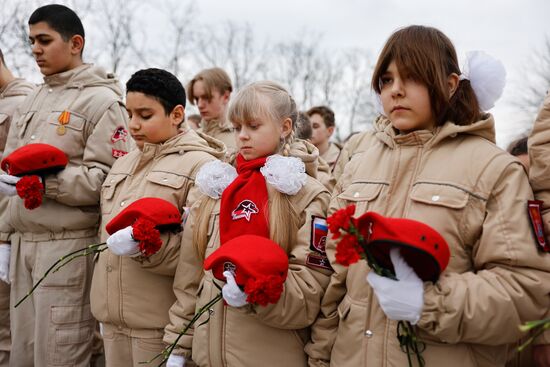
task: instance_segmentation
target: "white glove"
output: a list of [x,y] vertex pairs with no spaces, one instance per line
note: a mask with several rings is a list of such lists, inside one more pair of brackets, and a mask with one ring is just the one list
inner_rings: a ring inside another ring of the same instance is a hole
[[168,359],[166,363],[166,367],[185,367],[186,361],[184,356],[177,355],[173,355],[171,354]]
[[5,174],[1,174],[3,175],[0,175],[0,193],[1,193],[7,196],[14,196],[18,193],[15,186],[17,182],[22,178],[19,177]]
[[140,255],[140,251],[138,247],[139,243],[133,239],[133,229],[131,225],[114,233],[107,239],[106,243],[109,248],[115,255],[122,256],[127,256],[134,257]]
[[223,297],[227,304],[233,307],[240,307],[244,306],[249,303],[246,300],[248,295],[240,289],[235,280],[233,273],[229,271],[224,271],[223,274],[226,278],[227,283],[222,287],[222,293]]
[[10,254],[11,250],[11,246],[7,244],[0,244],[0,280],[4,281],[5,283],[10,284],[9,277]]
[[377,275],[374,271],[370,271],[367,276],[367,280],[373,289],[378,299],[379,304],[386,315],[389,319],[408,321],[414,325],[419,321],[423,307],[424,301],[424,291],[423,282],[401,256],[398,248],[392,248],[390,251],[390,257],[393,264],[398,281]]

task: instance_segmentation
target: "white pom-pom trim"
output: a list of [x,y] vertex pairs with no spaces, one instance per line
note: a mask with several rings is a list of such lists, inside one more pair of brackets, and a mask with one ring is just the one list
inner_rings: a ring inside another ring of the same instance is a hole
[[279,155],[272,155],[267,158],[266,163],[260,170],[266,180],[266,182],[273,186],[276,190],[284,194],[293,195],[297,194],[307,181],[307,175],[305,172],[305,165],[301,159],[294,157],[286,157]]
[[495,103],[502,95],[506,81],[506,71],[504,66],[501,61],[482,51],[472,51],[467,53],[465,64],[463,68],[463,74],[460,79],[468,79],[470,82],[482,111],[487,111],[494,107]]
[[218,160],[214,160],[203,165],[200,169],[196,176],[195,183],[203,193],[214,199],[218,199],[226,188],[234,181],[237,176],[237,173],[235,168],[229,164]]

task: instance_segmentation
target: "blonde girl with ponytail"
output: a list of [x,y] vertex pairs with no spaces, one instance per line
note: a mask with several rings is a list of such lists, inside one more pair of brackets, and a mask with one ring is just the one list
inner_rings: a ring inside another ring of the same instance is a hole
[[203,270],[202,261],[227,241],[244,234],[253,234],[269,238],[278,244],[288,254],[289,268],[282,295],[277,303],[264,306],[249,304],[243,297],[244,293],[230,281],[223,286],[224,304],[218,303],[196,323],[193,332],[181,338],[170,359],[178,362],[192,360],[200,366],[225,367],[240,366],[307,366],[307,358],[303,348],[309,333],[308,329],[318,314],[320,301],[331,273],[324,250],[326,235],[325,215],[330,196],[326,187],[314,178],[316,156],[305,153],[308,149],[297,149],[294,140],[294,128],[297,117],[296,102],[284,88],[273,82],[263,81],[250,84],[239,91],[230,102],[228,117],[233,127],[238,151],[235,168],[219,161],[205,165],[197,175],[196,184],[205,195],[192,207],[184,230],[180,257],[174,287],[177,300],[170,312],[171,322],[165,329],[165,342],[172,343],[197,310],[219,293],[212,272]]

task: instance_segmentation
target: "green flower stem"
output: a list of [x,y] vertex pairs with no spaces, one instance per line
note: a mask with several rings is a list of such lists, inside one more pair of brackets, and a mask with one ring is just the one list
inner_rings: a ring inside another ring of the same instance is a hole
[[518,352],[522,351],[529,345],[539,336],[544,332],[550,328],[550,317],[545,319],[527,322],[523,325],[519,326],[519,329],[524,332],[535,330],[534,334],[527,340],[521,345],[517,348]]
[[30,296],[46,277],[51,273],[55,273],[62,267],[75,259],[79,257],[86,256],[92,254],[99,253],[107,249],[106,243],[96,244],[90,245],[86,247],[72,252],[59,258],[53,265],[49,267],[45,273],[31,289],[23,298],[16,303],[14,307],[16,308],[25,300]]
[[[149,364],[157,359],[161,357],[163,358],[157,367],[162,366],[166,362],[177,345],[182,336],[186,335],[187,332],[195,323],[205,312],[209,311],[212,306],[222,299],[222,293],[220,292],[219,294],[198,310],[190,321],[179,334],[175,341],[164,349],[164,350],[148,361],[138,363],[143,364]],[[203,323],[201,325],[209,321],[209,318]]]
[[394,273],[389,270],[389,269],[381,267],[376,260],[372,255],[368,247],[368,244],[365,239],[362,235],[354,225],[350,225],[348,233],[358,238],[358,242],[364,251],[366,260],[371,269],[378,275],[389,278],[396,281],[398,280]]
[[415,355],[419,366],[424,367],[425,363],[424,359],[421,354],[424,350],[426,346],[423,342],[418,339],[416,332],[413,326],[407,321],[399,321],[397,328],[397,335],[402,351],[406,353],[409,367],[413,367],[411,355]]

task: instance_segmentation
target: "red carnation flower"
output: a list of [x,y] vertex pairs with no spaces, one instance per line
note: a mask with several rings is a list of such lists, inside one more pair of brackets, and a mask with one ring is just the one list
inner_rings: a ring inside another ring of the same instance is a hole
[[361,253],[364,251],[358,243],[356,236],[349,234],[345,234],[342,238],[338,244],[337,244],[335,257],[337,262],[345,266],[348,266],[356,262],[361,258]]
[[349,229],[351,222],[352,216],[355,212],[355,205],[349,205],[348,207],[341,209],[337,211],[327,218],[327,222],[329,229],[333,234],[333,238],[336,239],[340,237],[340,229],[341,229],[347,232]]
[[30,210],[34,209],[38,207],[42,204],[42,196],[44,191],[44,187],[39,177],[35,175],[22,177],[16,184],[16,188],[18,196],[24,199],[24,207]]
[[247,303],[256,304],[263,306],[265,306],[269,303],[276,303],[279,299],[283,291],[283,285],[284,281],[282,277],[277,275],[271,275],[256,279],[250,279],[246,282],[244,291],[247,295]]
[[158,252],[162,245],[162,241],[160,237],[160,233],[158,229],[155,228],[155,223],[147,219],[142,218],[138,218],[132,226],[133,230],[133,236],[136,241],[139,241],[139,248],[141,252],[144,256],[150,256]]

